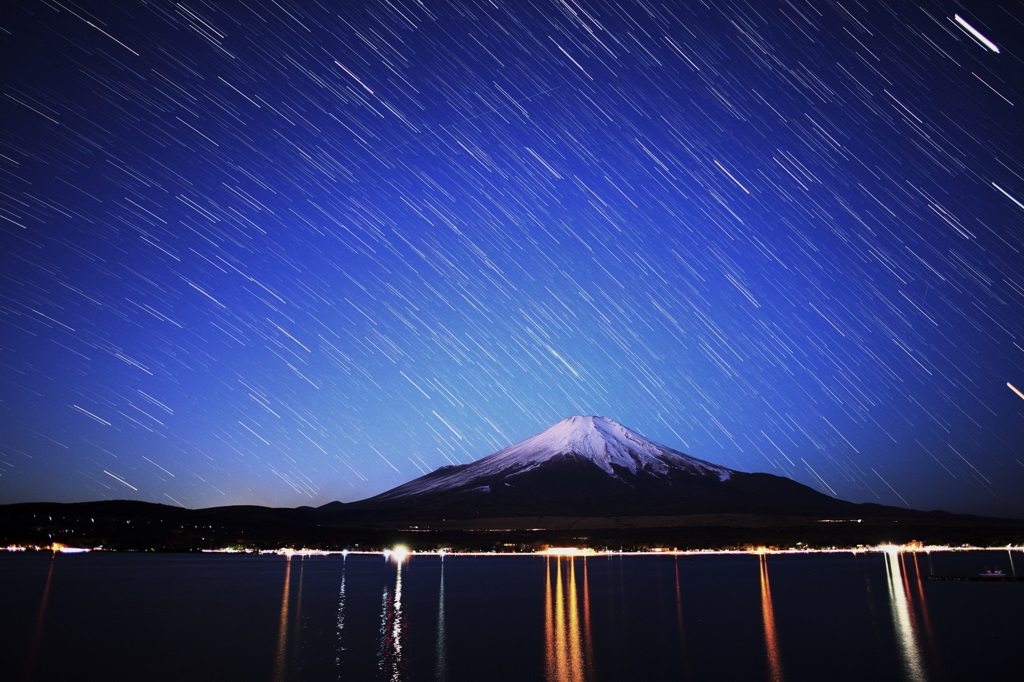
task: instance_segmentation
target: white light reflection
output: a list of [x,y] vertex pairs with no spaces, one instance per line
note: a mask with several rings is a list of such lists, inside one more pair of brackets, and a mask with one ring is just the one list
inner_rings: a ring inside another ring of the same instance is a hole
[[393,594],[386,584],[382,596],[382,608],[380,626],[380,642],[378,650],[378,669],[383,678],[396,682],[405,678],[403,655],[404,623],[402,609],[402,572],[404,555],[399,558],[395,556],[397,550],[389,550],[386,555],[395,560],[396,573]]
[[341,580],[338,599],[338,607],[336,617],[336,653],[335,658],[336,666],[340,668],[342,664],[343,652],[346,650],[343,642],[343,634],[345,622],[346,608],[346,601],[347,553],[344,553]]
[[892,614],[906,679],[914,681],[925,681],[926,677],[917,639],[917,635],[902,569],[900,552],[895,548],[887,548],[884,553],[886,564],[890,602]]
[[437,635],[435,658],[435,678],[438,680],[447,680],[448,676],[447,667],[447,650],[446,633],[445,610],[445,590],[444,557],[443,552],[441,555],[441,569],[438,608]]
[[397,679],[397,670],[401,664],[402,648],[403,623],[402,604],[402,559],[398,559],[396,569],[396,578],[394,604],[394,616],[392,626],[392,640],[396,671],[396,675],[392,678]]
[[289,640],[288,649],[291,663],[301,669],[301,657],[297,661],[297,656],[301,651],[301,643],[300,639],[302,632],[302,626],[303,620],[302,609],[304,600],[303,596],[304,592],[303,588],[304,584],[304,572],[306,564],[306,560],[300,560],[299,566],[298,587],[295,604],[289,625]]

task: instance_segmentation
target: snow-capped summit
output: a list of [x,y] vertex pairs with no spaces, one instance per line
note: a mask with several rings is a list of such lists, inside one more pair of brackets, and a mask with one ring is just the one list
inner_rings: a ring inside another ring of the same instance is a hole
[[607,417],[569,417],[541,432],[470,464],[443,467],[367,500],[349,503],[346,508],[372,522],[485,523],[482,519],[502,519],[503,527],[546,527],[550,523],[592,523],[625,524],[631,528],[642,517],[659,519],[653,525],[688,516],[698,525],[720,515],[791,516],[830,518],[861,513],[858,505],[828,497],[792,479],[765,473],[746,473],[696,459],[646,437]]
[[481,466],[485,461],[490,469],[523,471],[559,457],[576,457],[590,462],[602,469],[606,474],[617,477],[626,472],[635,475],[638,471],[664,476],[672,469],[681,470],[697,475],[709,475],[725,481],[732,474],[731,470],[689,456],[655,442],[609,418],[597,416],[574,416],[556,423],[545,431],[504,449],[478,462]]
[[351,503],[352,510],[422,519],[525,517],[604,517],[673,516],[699,514],[837,514],[851,506],[791,480],[769,474],[745,473],[697,459],[649,439],[611,419],[597,416],[575,416],[558,422],[542,432],[469,464],[444,467],[367,500]]
[[470,464],[454,467],[448,466],[385,493],[373,499],[384,500],[412,497],[458,489],[472,489],[478,491],[493,484],[491,479],[500,478],[504,487],[515,485],[516,479],[529,472],[555,464],[579,463],[595,467],[608,477],[622,481],[634,478],[639,474],[663,478],[672,473],[682,473],[724,481],[734,474],[732,470],[694,458],[655,442],[609,418],[597,416],[575,416],[560,421],[544,431]]

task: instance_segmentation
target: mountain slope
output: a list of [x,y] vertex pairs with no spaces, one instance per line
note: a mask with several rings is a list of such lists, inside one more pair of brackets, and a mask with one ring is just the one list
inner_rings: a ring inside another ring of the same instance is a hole
[[651,440],[605,417],[577,416],[560,421],[547,430],[468,465],[447,466],[367,500],[352,504],[354,508],[450,518],[552,515],[574,516],[736,513],[822,515],[855,513],[857,505],[832,498],[791,480],[767,474],[748,474],[697,459]]

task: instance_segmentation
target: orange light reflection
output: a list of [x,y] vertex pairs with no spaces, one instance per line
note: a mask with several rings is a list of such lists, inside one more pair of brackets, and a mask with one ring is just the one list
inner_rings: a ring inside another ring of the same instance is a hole
[[[563,568],[563,557],[557,555],[553,563],[550,558],[546,560],[545,601],[546,679],[552,682],[581,682],[586,679],[587,667],[583,653],[585,649],[588,657],[592,655],[592,642],[590,630],[589,587],[585,559],[583,597],[581,606],[576,581],[575,558],[565,558]],[[581,607],[583,611],[583,631],[580,626],[580,611]],[[552,568],[555,574],[553,586],[551,576]]]
[[584,643],[584,660],[586,664],[592,667],[594,658],[591,624],[589,586],[587,565],[587,561],[583,560],[583,607],[584,619],[583,623]]
[[771,678],[772,682],[782,682],[783,674],[779,649],[777,641],[775,621],[767,565],[767,557],[763,553],[759,555],[760,570],[761,601],[766,650]]
[[555,648],[553,644],[554,640],[554,617],[551,578],[551,559],[546,557],[545,564],[545,640],[546,644],[545,651],[545,680],[556,680],[557,665]]
[[914,570],[916,577],[916,590],[921,614],[921,618],[926,638],[931,643],[933,635],[929,615],[922,577],[916,551],[913,555]]
[[278,682],[282,682],[286,679],[287,671],[287,642],[289,615],[290,578],[291,566],[291,554],[285,554],[286,566],[279,622],[280,620],[274,679]]
[[576,578],[575,569],[576,561],[572,559],[567,559],[568,571],[568,615],[569,626],[568,637],[569,655],[570,665],[573,672],[572,679],[582,679],[583,662],[581,648],[580,634],[579,607],[577,599]]
[[[677,631],[679,640],[678,649],[682,671],[689,671],[684,623],[682,597],[681,584],[679,568],[679,558],[677,555],[674,559],[675,592]],[[690,676],[685,674],[684,678]]]
[[35,663],[42,637],[42,632],[47,610],[49,596],[55,564],[56,554],[52,554],[41,600],[37,615],[29,658],[29,673],[28,678],[31,678],[31,670]]

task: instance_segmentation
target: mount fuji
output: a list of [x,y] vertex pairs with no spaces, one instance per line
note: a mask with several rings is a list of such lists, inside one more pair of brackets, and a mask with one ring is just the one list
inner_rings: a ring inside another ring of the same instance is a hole
[[371,498],[345,503],[338,501],[318,507],[280,508],[233,506],[191,510],[151,503],[119,500],[70,504],[30,503],[0,506],[0,545],[45,546],[53,542],[124,549],[212,549],[226,546],[364,548],[392,546],[397,542],[420,548],[448,547],[486,551],[584,543],[603,547],[741,547],[754,545],[851,547],[917,541],[933,544],[992,546],[1019,544],[1024,536],[1024,524],[1020,520],[962,516],[838,500],[787,478],[763,473],[747,473],[698,459],[658,443],[605,417],[577,416],[559,422],[540,433],[469,464],[444,467]]
[[607,417],[575,416],[559,422],[540,433],[469,464],[444,467],[371,498],[345,506],[424,518],[487,518],[519,516],[631,516],[707,514],[818,515],[848,515],[858,513],[859,505],[833,498],[787,478],[761,473],[746,473],[698,459],[651,440]]

